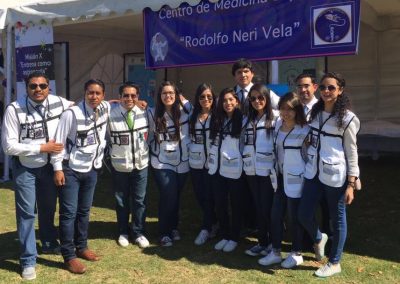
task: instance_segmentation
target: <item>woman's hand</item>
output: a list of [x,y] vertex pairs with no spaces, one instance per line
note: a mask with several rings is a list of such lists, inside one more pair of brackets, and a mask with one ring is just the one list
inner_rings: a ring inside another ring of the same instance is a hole
[[348,205],[350,205],[354,199],[354,189],[352,185],[348,185],[345,192],[345,203]]

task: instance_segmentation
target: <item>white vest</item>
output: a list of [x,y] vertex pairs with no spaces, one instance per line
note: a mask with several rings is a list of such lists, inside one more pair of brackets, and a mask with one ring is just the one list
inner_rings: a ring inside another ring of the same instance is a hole
[[[58,125],[59,119],[64,109],[62,98],[54,95],[48,95],[47,99],[43,103],[45,110],[44,117],[34,108],[33,104],[29,102],[28,97],[26,100],[24,105],[17,101],[11,104],[15,109],[20,125],[19,143],[34,145],[44,144],[54,137],[55,131]],[[24,156],[18,156],[19,159],[22,165],[29,168],[36,168],[41,167],[47,164],[49,160],[49,153],[40,153],[36,155]]]
[[134,126],[132,130],[130,130],[126,122],[126,112],[128,111],[119,105],[111,109],[109,123],[111,146],[111,162],[115,170],[121,172],[130,172],[134,169],[142,170],[148,166],[149,158],[149,151],[147,143],[148,131],[148,120],[146,111],[140,109],[136,106],[132,109],[133,115]]
[[208,160],[209,174],[214,175],[217,171],[222,176],[229,178],[236,179],[240,178],[242,171],[243,166],[242,155],[240,151],[240,138],[233,138],[230,134],[231,125],[231,121],[227,121],[224,127],[213,141],[210,148]]
[[[308,126],[302,126],[296,125],[286,136],[283,142],[283,149],[284,153],[283,164],[283,183],[285,194],[291,198],[301,198],[304,181],[305,163],[302,154],[302,148],[305,141],[308,136],[310,129]],[[274,145],[276,145],[276,141],[283,121],[279,119],[276,124],[274,139]],[[277,187],[276,178],[273,184],[275,190]],[[275,171],[278,172],[278,163],[276,163]],[[277,152],[276,155],[278,157]]]
[[343,135],[346,130],[355,116],[354,112],[347,111],[344,117],[343,128],[338,128],[337,123],[336,116],[331,116],[323,122],[322,113],[319,113],[315,119],[310,124],[311,130],[310,141],[310,145],[307,152],[308,160],[306,167],[305,178],[312,179],[318,174],[319,179],[322,183],[332,187],[342,187],[346,181],[347,173],[346,159],[343,144]]
[[[166,125],[167,131],[163,133],[158,132],[154,129],[154,138],[151,142],[150,154],[155,158],[161,163],[176,167],[183,162],[187,162],[189,158],[188,157],[188,147],[190,142],[189,131],[189,114],[182,107],[181,111],[180,122],[180,140],[175,140],[175,127],[172,120],[169,115],[165,112],[164,116],[166,120]],[[155,119],[154,114],[151,109],[149,113],[154,121],[155,125]]]
[[274,162],[273,139],[273,130],[275,122],[276,121],[272,121],[271,129],[269,135],[267,135],[267,130],[265,127],[266,120],[266,115],[264,114],[259,121],[248,121],[246,125],[244,138],[243,159],[243,169],[247,175],[269,176],[271,170],[274,166]]
[[78,172],[89,172],[92,168],[99,169],[101,168],[106,144],[105,136],[106,132],[107,123],[109,116],[109,104],[103,101],[98,107],[99,111],[99,116],[96,122],[85,110],[84,101],[83,101],[77,105],[70,108],[74,115],[76,120],[77,131],[75,141],[67,141],[70,150],[69,163],[70,168]]
[[197,120],[195,124],[195,135],[191,135],[191,142],[189,146],[189,164],[191,168],[198,169],[204,169],[204,168],[208,169],[207,159],[210,147],[209,130],[211,118],[210,114],[203,123]]

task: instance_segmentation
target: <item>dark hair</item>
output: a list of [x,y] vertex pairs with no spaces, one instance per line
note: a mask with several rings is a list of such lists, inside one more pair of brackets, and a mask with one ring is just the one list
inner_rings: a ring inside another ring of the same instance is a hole
[[[351,104],[349,96],[344,91],[345,86],[346,84],[345,80],[341,74],[333,72],[328,72],[320,79],[320,85],[324,80],[328,78],[332,78],[336,80],[338,85],[343,91],[341,95],[337,97],[332,114],[330,115],[335,115],[337,119],[337,125],[339,128],[343,127],[344,120],[343,119],[346,113],[346,111],[351,109]],[[311,111],[310,117],[310,121],[316,118],[318,114],[324,110],[324,102],[321,96],[318,101],[313,107]]]
[[292,92],[289,92],[280,98],[278,105],[278,107],[279,111],[284,104],[285,104],[295,111],[295,122],[302,127],[307,124],[307,122],[303,107],[303,106],[299,97],[296,93]]
[[49,77],[44,73],[37,71],[35,71],[31,73],[25,78],[25,84],[27,88],[30,81],[32,78],[36,78],[41,77],[45,79],[47,84],[49,84]]
[[209,89],[212,95],[213,99],[210,112],[211,116],[212,116],[216,113],[217,98],[213,90],[211,85],[207,83],[203,83],[198,86],[198,87],[195,94],[195,99],[193,111],[190,120],[190,133],[195,136],[195,126],[198,116],[201,112],[202,108],[199,102],[199,98],[202,93],[206,90]]
[[92,85],[99,85],[102,89],[104,93],[105,90],[105,85],[103,81],[99,79],[89,79],[84,85],[84,91],[86,92],[89,86]]
[[[265,126],[267,130],[267,135],[270,135],[272,129],[271,129],[273,118],[273,113],[271,104],[270,91],[264,84],[256,83],[251,88],[248,95],[248,99],[249,99],[252,91],[255,91],[262,95],[265,99],[265,103],[266,103],[263,111],[266,115],[266,121]],[[253,107],[250,101],[249,100],[248,109],[248,113],[249,121],[252,121],[256,119],[258,113]]]
[[176,136],[177,140],[180,140],[180,120],[181,112],[180,108],[182,104],[180,98],[177,87],[173,82],[169,81],[163,81],[159,87],[156,99],[155,114],[155,124],[156,132],[163,133],[167,132],[166,120],[164,116],[166,110],[161,98],[161,94],[164,87],[168,86],[172,87],[175,93],[175,101],[172,106],[171,110],[171,114],[174,125],[175,131]]
[[253,73],[253,67],[251,62],[246,59],[242,58],[239,58],[232,66],[232,71],[231,71],[233,76],[235,76],[236,71],[239,69],[247,68],[251,70]]
[[232,94],[238,103],[237,107],[234,111],[232,117],[232,125],[230,135],[235,138],[239,138],[241,133],[242,127],[242,123],[243,115],[240,109],[240,101],[238,97],[233,88],[224,88],[220,93],[218,99],[215,115],[212,116],[210,124],[210,139],[213,140],[217,137],[218,133],[220,132],[224,125],[225,118],[227,118],[226,112],[224,111],[223,106],[224,98],[226,94]]
[[132,83],[134,82],[128,81],[124,83],[119,87],[119,95],[122,96],[123,94],[123,92],[125,88],[129,88],[130,87],[135,89],[137,93],[138,96],[140,94],[140,90],[139,85]]
[[312,83],[313,84],[317,84],[315,76],[309,73],[302,73],[300,74],[296,77],[295,82],[298,83],[298,81],[299,81],[304,78],[310,78]]

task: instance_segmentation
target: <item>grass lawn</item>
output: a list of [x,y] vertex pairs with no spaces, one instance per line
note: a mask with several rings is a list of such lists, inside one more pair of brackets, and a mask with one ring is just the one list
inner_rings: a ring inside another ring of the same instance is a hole
[[[245,255],[243,251],[256,242],[254,238],[243,239],[237,249],[232,253],[215,252],[213,248],[216,240],[212,240],[200,247],[194,246],[193,241],[199,230],[200,216],[189,182],[182,196],[181,209],[181,224],[180,229],[183,239],[169,248],[160,248],[157,243],[157,213],[158,195],[154,184],[150,182],[148,193],[149,198],[148,205],[147,230],[151,246],[143,251],[131,244],[128,248],[120,248],[116,242],[116,221],[110,176],[106,174],[102,176],[96,190],[94,203],[91,213],[91,221],[89,235],[89,246],[103,257],[100,262],[94,263],[86,263],[88,271],[83,275],[74,275],[63,269],[61,256],[38,255],[37,278],[33,283],[205,283],[382,283],[400,283],[400,229],[397,223],[400,219],[400,168],[397,156],[374,161],[366,158],[361,159],[363,190],[356,194],[354,204],[348,208],[348,237],[342,262],[342,273],[329,279],[319,279],[311,275],[320,264],[312,260],[313,253],[305,253],[305,263],[295,270],[285,270],[277,266],[269,268],[262,267],[257,264],[257,259]],[[0,252],[0,283],[17,283],[21,282],[19,263],[19,248],[16,231],[14,198],[10,183],[0,184]]]

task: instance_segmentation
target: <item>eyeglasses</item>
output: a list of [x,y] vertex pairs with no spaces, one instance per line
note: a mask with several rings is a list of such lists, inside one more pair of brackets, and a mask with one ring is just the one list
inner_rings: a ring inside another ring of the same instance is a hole
[[262,95],[258,95],[260,96],[249,96],[249,101],[251,102],[255,102],[257,100],[261,102],[261,101],[265,101],[265,97]]
[[327,89],[332,92],[333,90],[334,92],[337,88],[335,86],[331,85],[326,86],[322,85],[320,85],[319,88],[320,91],[325,91]]
[[123,94],[122,97],[125,98],[129,98],[136,99],[138,96],[138,94]]
[[28,85],[29,89],[34,90],[38,89],[36,88],[38,87],[42,90],[46,89],[48,88],[48,84],[43,83],[41,84],[32,83]]
[[300,90],[304,88],[305,89],[307,89],[311,86],[308,84],[300,84],[296,86],[298,90],[299,89]]
[[175,92],[171,92],[173,91],[169,92],[163,92],[162,91],[161,96],[166,97],[168,96],[173,97],[175,96]]
[[207,100],[212,101],[213,99],[213,97],[212,96],[208,96],[203,95],[199,96],[199,98],[200,101]]

